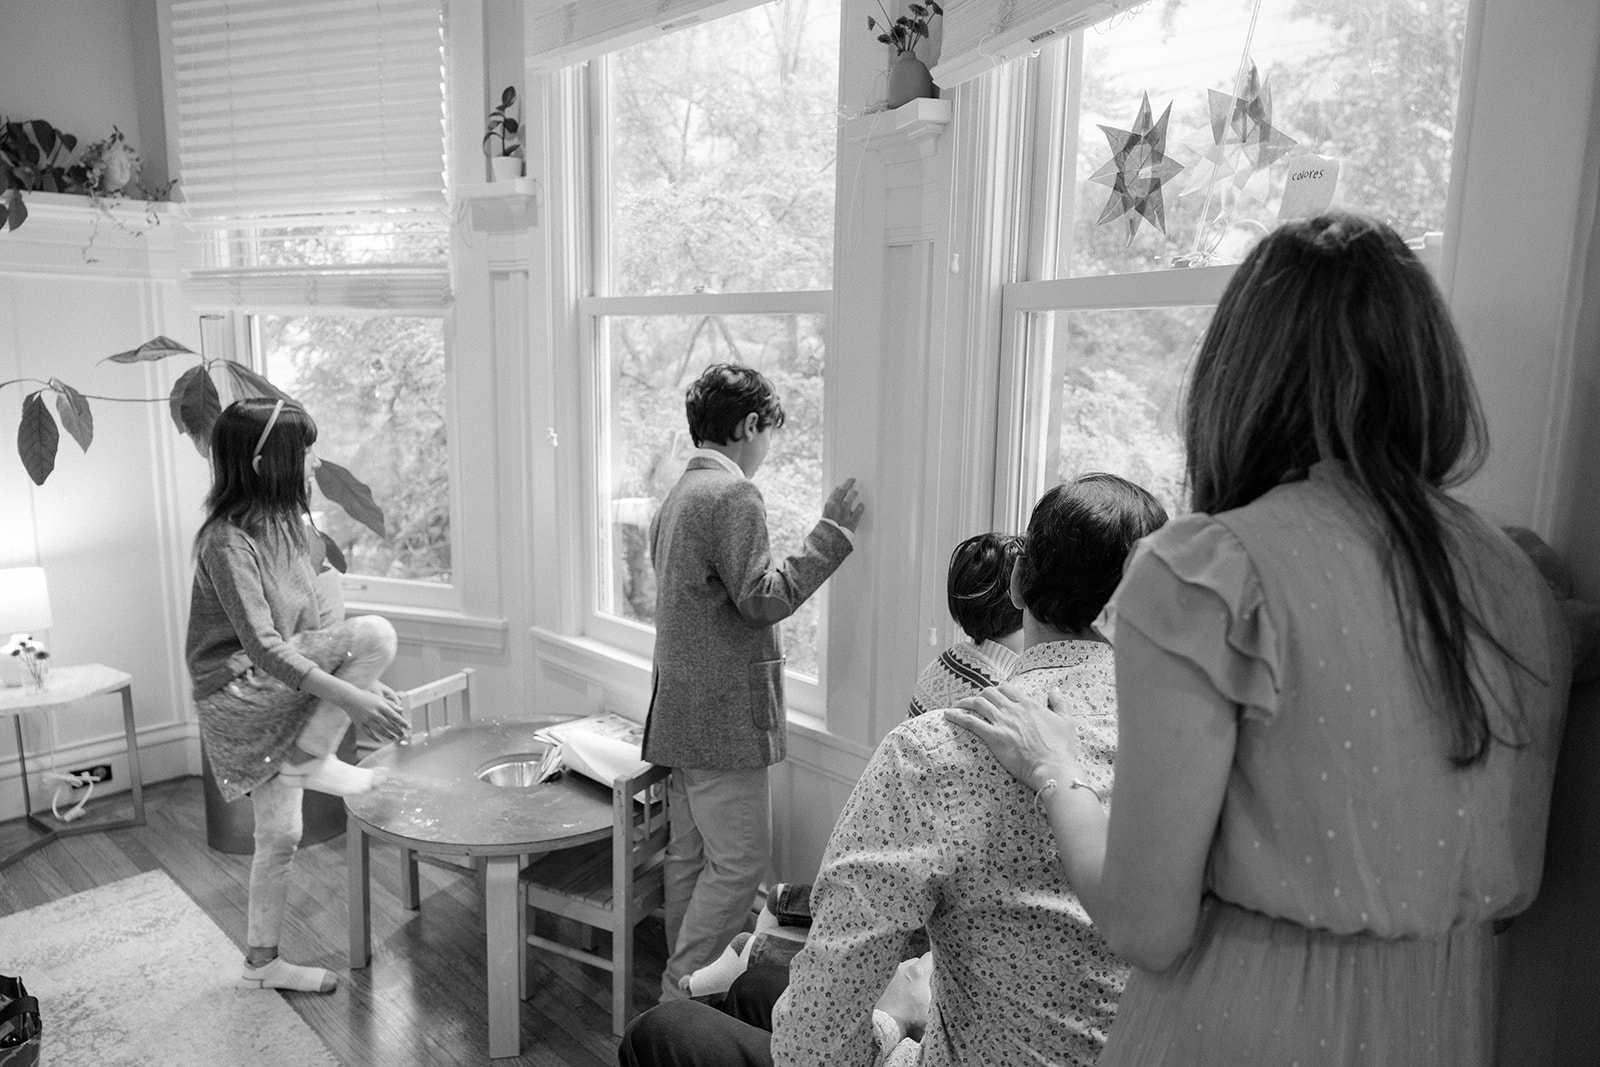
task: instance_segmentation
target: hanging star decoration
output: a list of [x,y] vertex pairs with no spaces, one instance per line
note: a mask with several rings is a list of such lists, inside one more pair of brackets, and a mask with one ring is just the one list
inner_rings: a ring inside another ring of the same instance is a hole
[[1209,89],[1210,117],[1214,144],[1219,146],[1238,145],[1252,170],[1262,169],[1286,154],[1299,143],[1273,125],[1270,89],[1265,79],[1260,79],[1256,65],[1252,59],[1241,95],[1237,96]]
[[1097,221],[1097,226],[1123,219],[1127,221],[1129,245],[1137,234],[1141,218],[1160,233],[1166,233],[1162,187],[1185,168],[1166,153],[1167,126],[1171,109],[1170,101],[1159,120],[1152,123],[1152,109],[1146,92],[1131,131],[1099,124],[1107,137],[1113,157],[1090,176],[1090,180],[1111,187],[1111,194]]

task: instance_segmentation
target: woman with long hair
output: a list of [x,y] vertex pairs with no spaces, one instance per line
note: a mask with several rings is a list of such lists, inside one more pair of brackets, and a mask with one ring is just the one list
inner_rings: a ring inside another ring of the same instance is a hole
[[1135,965],[1101,1064],[1480,1064],[1493,1055],[1492,923],[1523,911],[1538,890],[1552,777],[1571,669],[1565,627],[1537,569],[1505,536],[1448,493],[1481,465],[1487,435],[1459,338],[1426,268],[1385,224],[1342,212],[1282,226],[1250,252],[1227,288],[1195,360],[1185,398],[1184,427],[1192,511],[1141,542],[1110,607],[1119,705],[1119,744],[1109,817],[1085,789],[1071,730],[1041,708],[991,688],[954,715],[1040,796],[1072,885],[1114,951]]

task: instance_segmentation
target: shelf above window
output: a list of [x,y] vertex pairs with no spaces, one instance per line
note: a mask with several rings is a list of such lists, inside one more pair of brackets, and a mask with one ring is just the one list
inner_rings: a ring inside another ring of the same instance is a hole
[[536,224],[540,195],[539,181],[531,176],[491,182],[459,184],[452,189],[452,215],[459,218],[470,214],[472,228],[481,231],[525,231]]
[[935,151],[939,137],[952,122],[953,108],[950,100],[917,98],[895,109],[867,114],[850,120],[846,126],[846,137],[870,149],[883,152],[893,159],[927,157]]

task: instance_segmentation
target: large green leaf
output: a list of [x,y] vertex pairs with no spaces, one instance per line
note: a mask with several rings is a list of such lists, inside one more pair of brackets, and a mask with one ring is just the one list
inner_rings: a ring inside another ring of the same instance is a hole
[[6,219],[7,228],[13,231],[22,225],[28,216],[28,211],[20,189],[13,189],[8,192]]
[[134,349],[107,357],[110,361],[124,364],[159,360],[174,355],[199,355],[192,350],[161,334]]
[[264,376],[233,360],[223,360],[222,364],[231,381],[233,391],[237,398],[254,397],[265,397],[288,400],[295,399],[274,385]]
[[88,400],[77,390],[58,379],[52,379],[51,386],[58,391],[56,406],[62,425],[80,446],[85,453],[92,442],[94,434],[94,421]]
[[357,521],[371,529],[381,537],[387,537],[383,512],[375,503],[370,488],[360,481],[345,468],[328,460],[323,460],[316,470],[316,481],[321,492],[330,500],[338,504]]
[[338,545],[330,535],[319,529],[317,532],[325,548],[327,560],[332,567],[341,573],[346,573],[348,569],[348,564],[346,559]]
[[18,453],[27,472],[36,485],[42,485],[53,470],[59,442],[59,431],[42,398],[42,390],[31,394],[24,399],[22,414],[18,429]]
[[197,365],[184,373],[176,382],[169,397],[169,405],[172,417],[180,432],[187,434],[192,438],[201,455],[208,456],[211,431],[221,411],[219,393],[203,365]]

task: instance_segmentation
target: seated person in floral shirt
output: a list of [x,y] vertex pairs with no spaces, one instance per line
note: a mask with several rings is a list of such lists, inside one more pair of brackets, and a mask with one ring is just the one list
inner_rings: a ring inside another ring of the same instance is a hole
[[1015,535],[987,532],[967,538],[952,551],[947,577],[947,604],[952,617],[966,635],[928,664],[919,675],[910,706],[910,717],[935,709],[954,707],[961,698],[1005,681],[1015,667],[1021,647],[1022,609],[1010,597],[1010,574],[1021,549],[1022,539]]
[[[903,722],[882,741],[836,823],[812,895],[813,924],[806,946],[792,962],[789,987],[774,1012],[773,1059],[785,1067],[918,1063],[924,1065],[1093,1064],[1104,1044],[1128,970],[1106,946],[1064,877],[1055,840],[1033,792],[1011,779],[983,745],[935,711]],[[1057,785],[1109,798],[1116,739],[1115,683],[1111,649],[1091,625],[1117,586],[1134,543],[1166,522],[1165,511],[1148,492],[1116,475],[1088,474],[1049,490],[1035,507],[1010,585],[1024,612],[1024,650],[1007,686],[1035,696],[1076,721],[1085,777]],[[895,971],[915,930],[925,925],[933,949],[932,1000],[921,1042],[912,1041],[903,1020],[870,1008]]]

